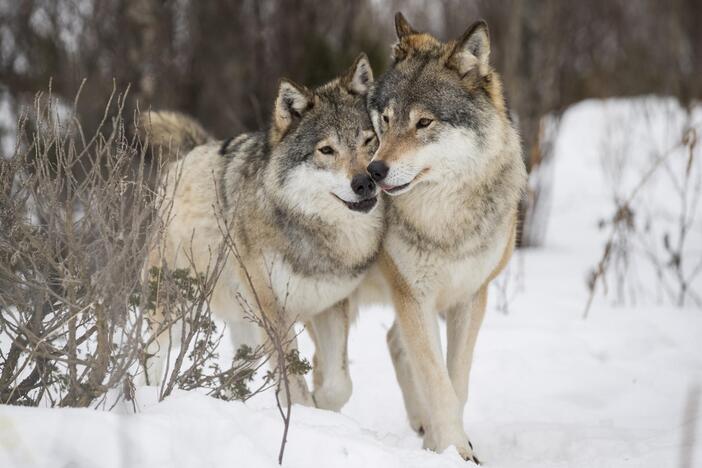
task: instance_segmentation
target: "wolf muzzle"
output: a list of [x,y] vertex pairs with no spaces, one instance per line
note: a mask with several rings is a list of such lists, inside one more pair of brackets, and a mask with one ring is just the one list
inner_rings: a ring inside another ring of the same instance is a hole
[[368,174],[361,173],[354,176],[351,181],[351,187],[354,193],[355,193],[360,197],[365,199],[370,197],[374,195],[375,187],[375,183]]
[[380,160],[377,160],[370,163],[367,170],[373,179],[380,187],[384,191],[389,194],[395,194],[405,189],[410,185],[412,181],[398,186],[390,186],[383,182],[387,176],[389,171],[389,168],[385,162]]
[[389,168],[384,161],[377,160],[370,163],[367,168],[368,173],[370,174],[374,181],[379,183],[383,181],[389,172]]
[[354,202],[350,202],[337,197],[346,204],[349,209],[356,211],[367,213],[376,205],[377,201],[376,191],[375,189],[376,185],[372,179],[368,174],[361,173],[353,176],[350,184],[353,191],[360,199],[360,201]]

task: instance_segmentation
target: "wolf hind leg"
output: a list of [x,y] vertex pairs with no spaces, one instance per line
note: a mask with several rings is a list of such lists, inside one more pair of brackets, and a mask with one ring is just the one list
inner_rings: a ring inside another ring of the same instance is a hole
[[350,398],[352,391],[352,383],[348,366],[348,337],[350,324],[351,310],[350,300],[346,299],[315,316],[305,326],[315,345],[315,352],[313,362],[313,374],[314,388],[313,397],[315,404],[318,408],[335,411],[339,411]]
[[409,360],[398,325],[395,321],[392,326],[388,331],[386,338],[395,371],[396,377],[400,385],[406,410],[411,427],[420,435],[424,434],[425,417],[421,399],[415,382],[413,376]]

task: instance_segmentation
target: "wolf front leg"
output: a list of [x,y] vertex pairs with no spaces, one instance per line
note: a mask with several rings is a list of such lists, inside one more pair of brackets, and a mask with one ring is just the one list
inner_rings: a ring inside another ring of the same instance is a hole
[[157,307],[151,322],[150,328],[151,334],[149,343],[146,349],[146,355],[143,362],[144,372],[142,376],[136,382],[140,384],[147,384],[153,386],[160,386],[163,382],[164,378],[169,378],[163,373],[167,372],[167,364],[171,364],[169,353],[170,349],[180,348],[182,339],[183,324],[181,319],[171,325],[166,325],[164,330],[160,329],[167,320],[164,316],[162,307]]
[[[270,278],[264,274],[264,268],[259,262],[260,257],[247,256],[243,258],[239,264],[239,276],[242,280],[242,284],[247,294],[247,301],[254,314],[261,315],[266,329],[266,348],[270,350],[270,369],[282,369],[280,359],[286,359],[289,353],[298,349],[295,331],[293,326],[294,320],[287,316],[286,312],[279,304],[272,289]],[[307,406],[314,406],[313,399],[303,375],[287,373],[278,377],[287,380],[291,403]],[[277,390],[281,405],[287,405],[287,394],[281,384]]]
[[418,298],[397,269],[393,260],[384,252],[380,259],[382,269],[391,286],[396,313],[396,321],[401,333],[414,380],[425,406],[424,413],[426,417],[425,426],[424,447],[439,452],[453,444],[464,459],[477,462],[459,416],[459,403],[443,359],[439,337],[437,315],[432,308],[433,304]]
[[348,338],[351,316],[350,301],[346,299],[315,316],[305,326],[315,345],[315,351],[313,363],[314,390],[313,395],[314,402],[318,408],[339,411],[352,395],[352,383],[348,366]]
[[487,300],[487,286],[483,286],[470,300],[455,306],[448,310],[447,317],[447,365],[450,377],[459,402],[459,417],[463,421],[463,412],[467,399],[470,373],[475,345],[480,327],[484,318]]
[[[307,385],[304,375],[294,374],[287,372],[285,376],[280,376],[279,378],[286,378],[288,383],[288,387],[290,395],[290,403],[297,404],[310,407],[314,407],[314,401]],[[288,343],[284,351],[286,357],[289,353],[298,349],[297,340],[295,335],[285,338]],[[287,395],[284,388],[281,384],[277,390],[281,405],[284,407],[287,405]],[[279,364],[280,354],[274,352],[271,357],[271,367],[275,369]],[[294,329],[290,328],[290,333],[294,334]]]

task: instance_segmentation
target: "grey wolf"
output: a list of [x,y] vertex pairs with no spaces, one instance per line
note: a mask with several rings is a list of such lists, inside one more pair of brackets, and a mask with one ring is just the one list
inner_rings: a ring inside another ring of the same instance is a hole
[[[245,320],[238,293],[250,304],[256,304],[255,291],[266,314],[284,313],[286,323],[304,322],[316,345],[313,371],[315,388],[311,394],[303,378],[297,375],[291,383],[291,402],[338,411],[352,394],[347,362],[347,337],[355,306],[349,297],[377,258],[384,230],[384,212],[378,189],[365,170],[378,144],[366,107],[366,94],[374,78],[366,56],[361,54],[347,73],[314,90],[285,79],[280,81],[269,129],[255,133],[247,133],[225,141],[209,141],[207,133],[193,121],[173,113],[153,112],[147,118],[152,145],[174,145],[187,156],[172,163],[165,177],[163,193],[171,200],[169,221],[162,240],[149,256],[147,267],[165,265],[171,268],[192,268],[205,273],[212,260],[212,252],[222,241],[221,220],[227,220],[227,228],[241,256],[241,264],[230,254],[215,285],[209,304],[215,315],[227,322],[234,345],[262,343],[258,327]],[[150,380],[159,381],[162,365],[158,361],[148,369]],[[168,347],[165,333],[158,340],[153,353]],[[250,275],[253,289],[244,277]]]
[[[504,268],[512,253],[515,239],[517,206],[526,183],[519,136],[508,115],[499,76],[489,64],[490,44],[487,26],[482,20],[472,25],[460,38],[446,42],[416,31],[399,12],[396,16],[397,42],[394,46],[394,64],[373,86],[368,97],[369,111],[381,144],[367,170],[389,197],[386,206],[388,226],[378,264],[391,289],[397,318],[386,336],[411,426],[424,436],[424,448],[441,451],[453,444],[464,458],[478,462],[463,426],[463,410],[466,402],[473,351],[485,311],[489,282]],[[447,359],[443,359],[438,326],[438,314],[445,315],[447,327]]]

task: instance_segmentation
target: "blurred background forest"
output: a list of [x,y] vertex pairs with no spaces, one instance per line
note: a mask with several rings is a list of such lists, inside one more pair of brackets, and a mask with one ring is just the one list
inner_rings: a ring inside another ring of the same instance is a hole
[[[126,109],[176,109],[196,117],[219,138],[265,126],[278,79],[283,75],[309,85],[320,84],[344,69],[361,50],[369,54],[376,76],[388,66],[390,45],[394,40],[393,13],[401,10],[417,29],[430,31],[442,39],[457,37],[478,17],[488,20],[492,42],[492,63],[503,76],[510,105],[517,118],[523,136],[527,166],[535,172],[550,159],[554,135],[544,123],[556,121],[569,105],[588,98],[656,94],[676,97],[685,108],[702,95],[702,3],[698,0],[596,0],[584,2],[553,0],[235,0],[223,1],[171,0],[0,0],[0,134],[12,135],[17,117],[33,101],[35,93],[51,86],[53,95],[71,104],[83,79],[87,79],[77,108],[87,135],[97,128],[115,82],[118,92],[131,85]],[[541,177],[535,177],[529,202],[533,216],[525,224],[524,244],[538,244],[545,224],[539,220],[539,197],[547,198],[548,187]]]

